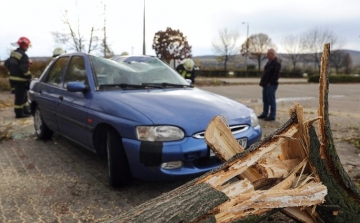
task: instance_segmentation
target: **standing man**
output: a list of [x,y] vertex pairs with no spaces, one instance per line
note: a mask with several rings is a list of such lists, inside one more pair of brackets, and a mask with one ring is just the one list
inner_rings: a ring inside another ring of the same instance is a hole
[[17,42],[18,47],[16,50],[12,51],[10,57],[5,61],[5,65],[8,69],[10,73],[9,79],[13,84],[15,91],[15,102],[14,104],[15,118],[26,118],[31,115],[29,106],[27,100],[27,92],[31,79],[31,74],[29,70],[29,59],[25,52],[26,52],[31,43],[29,39],[25,37],[21,37]]
[[195,76],[194,61],[192,59],[188,58],[183,62],[184,63],[178,65],[176,68],[176,69],[180,75],[184,77],[185,79],[189,79],[193,82],[190,84],[194,85],[195,83]]
[[[263,110],[262,114],[257,118],[262,119],[266,121],[274,121],[276,118],[276,99],[275,94],[278,87],[278,80],[280,76],[281,65],[276,56],[275,49],[268,49],[267,55],[268,61],[264,68],[264,71],[262,75],[261,80],[259,85],[263,88],[262,90]],[[268,113],[270,109],[270,114]]]

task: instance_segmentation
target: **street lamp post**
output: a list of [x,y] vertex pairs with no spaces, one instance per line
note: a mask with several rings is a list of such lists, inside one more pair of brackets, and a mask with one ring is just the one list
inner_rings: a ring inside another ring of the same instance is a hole
[[144,0],[144,4],[143,19],[143,55],[146,55],[145,40],[145,0]]
[[248,49],[249,45],[248,45],[249,29],[249,23],[247,22],[242,22],[242,24],[246,24],[247,26],[247,32],[246,43],[246,47],[245,62],[245,71],[247,75],[247,65]]

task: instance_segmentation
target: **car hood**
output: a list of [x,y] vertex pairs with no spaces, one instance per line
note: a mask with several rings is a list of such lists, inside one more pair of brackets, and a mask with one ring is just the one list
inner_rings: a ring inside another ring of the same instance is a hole
[[219,95],[195,88],[189,89],[174,89],[139,91],[103,92],[109,100],[112,100],[114,105],[120,102],[124,105],[126,104],[146,116],[155,125],[169,125],[180,126],[186,131],[190,132],[203,131],[212,119],[216,116],[224,115],[230,125],[241,124],[250,124],[250,113],[251,109],[240,103],[225,97]]

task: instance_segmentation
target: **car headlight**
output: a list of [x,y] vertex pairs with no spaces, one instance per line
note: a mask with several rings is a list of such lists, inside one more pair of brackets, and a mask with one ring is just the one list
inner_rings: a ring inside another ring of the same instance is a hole
[[259,125],[258,119],[256,114],[255,114],[253,110],[251,110],[251,115],[250,113],[251,120],[251,124],[253,127]]
[[180,139],[184,138],[184,132],[180,128],[173,126],[137,126],[136,129],[137,136],[138,140],[147,141],[169,141],[180,140]]

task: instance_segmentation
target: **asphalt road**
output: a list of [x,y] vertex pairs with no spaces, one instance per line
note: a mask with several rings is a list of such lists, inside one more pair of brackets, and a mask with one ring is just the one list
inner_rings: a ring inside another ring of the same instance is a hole
[[[167,182],[149,182],[134,180],[131,186],[120,189],[110,188],[107,184],[107,168],[105,160],[56,134],[52,140],[46,141],[38,141],[34,135],[32,119],[19,121],[13,118],[14,114],[11,107],[6,107],[1,109],[0,123],[3,125],[11,123],[13,139],[0,141],[0,222],[64,222],[68,223],[77,222],[98,222],[108,219],[117,214],[130,210],[131,208],[171,190],[191,179],[186,179]],[[339,154],[344,165],[351,166],[360,165],[358,151],[341,139],[352,137],[359,137],[360,116],[358,113],[360,105],[358,96],[360,92],[359,84],[339,84],[330,86],[329,101],[330,105],[331,121],[335,128],[334,135],[337,145],[341,148]],[[288,109],[292,107],[294,103],[302,104],[306,114],[310,117],[316,117],[319,90],[317,84],[281,84],[277,90],[278,106],[278,116],[276,121],[272,122],[259,121],[264,131],[264,135],[271,133],[286,121],[288,116]],[[258,115],[261,110],[261,88],[255,84],[212,87],[201,87],[202,89],[223,95],[246,104],[255,110]],[[10,94],[1,92],[0,103],[3,98],[12,97]]]

